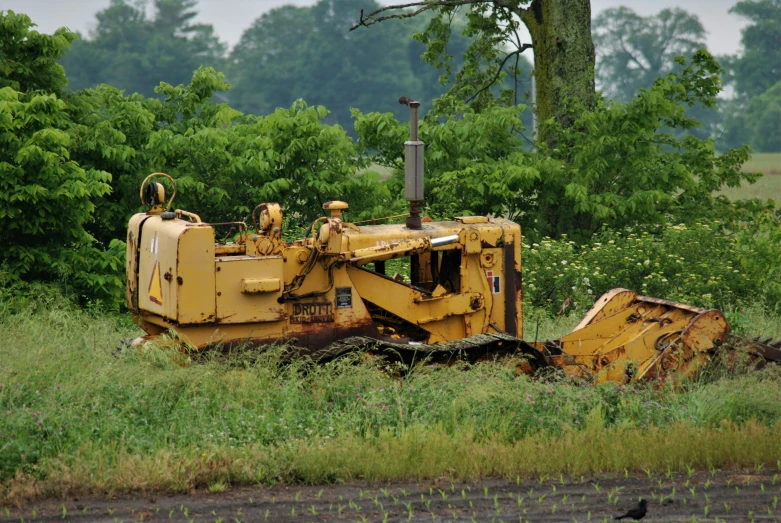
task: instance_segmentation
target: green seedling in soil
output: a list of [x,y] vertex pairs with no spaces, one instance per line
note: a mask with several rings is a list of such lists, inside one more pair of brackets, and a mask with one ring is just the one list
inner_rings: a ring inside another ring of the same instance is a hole
[[499,505],[498,499],[498,495],[494,495],[493,500],[494,507],[498,507]]
[[601,487],[600,489],[599,483],[594,483],[596,484],[592,484],[595,489],[597,493],[600,493],[601,491]]
[[537,504],[541,504],[544,500],[546,498],[547,494],[544,494],[541,496],[536,500]]
[[730,488],[732,481],[732,479],[728,479],[726,484],[728,488],[729,486]]
[[318,513],[315,506],[313,504],[308,511],[314,516],[316,516]]
[[525,498],[519,495],[517,499],[517,507],[520,508],[523,503],[523,502]]
[[539,480],[538,478],[539,486],[542,486],[542,483],[548,479],[550,477],[547,475],[544,475],[539,478]]
[[663,485],[663,481],[660,477],[657,481],[659,487],[661,488]]
[[710,479],[707,479],[704,485],[704,488],[707,489],[708,489],[711,484],[711,483]]
[[408,496],[408,492],[405,489],[401,488],[399,489],[403,497],[407,497]]
[[380,489],[380,491],[387,499],[389,496],[389,491],[386,489]]
[[565,485],[566,483],[564,479],[563,474],[560,474],[560,476],[559,481],[561,485]]
[[723,503],[726,512],[729,513],[730,509],[731,511],[731,507],[727,502]]
[[763,494],[765,491],[764,484],[761,484],[760,487]]
[[709,504],[710,499],[707,493],[704,494],[704,495],[706,502],[706,504]]
[[369,493],[369,491],[364,491],[360,489],[359,490],[359,499],[363,499],[365,495]]
[[316,499],[319,500],[320,500],[324,491],[323,489],[320,489],[316,496]]
[[649,469],[642,469],[646,474],[648,478],[648,479],[652,479],[651,470]]
[[672,471],[670,466],[668,465],[667,471],[666,475],[667,479],[671,479],[672,477]]
[[[174,509],[171,509],[169,513],[169,519],[171,519],[174,512]],[[109,511],[110,516],[113,512],[110,508]]]
[[586,497],[585,493],[583,496],[582,494],[581,501],[581,502],[585,502]]
[[778,477],[778,474],[774,474],[773,478],[772,479],[771,485],[775,485],[776,482]]
[[444,491],[443,490],[439,490],[439,492],[441,495],[442,499],[448,499],[449,495]]
[[764,464],[760,464],[756,466],[755,469],[756,474],[759,474],[761,470],[764,466]]
[[693,487],[688,490],[690,491],[692,495],[692,499],[696,499],[696,487]]
[[520,476],[516,476],[516,485],[520,485]]
[[704,513],[704,517],[706,517],[707,519],[709,512],[709,506],[707,505],[706,504],[703,511]]
[[772,514],[772,511],[770,507],[767,507],[767,511],[769,516],[773,515]]
[[430,508],[431,500],[432,499],[427,499],[424,503],[425,506],[428,510]]
[[484,497],[488,497],[489,490],[488,487],[484,487]]
[[774,510],[777,508],[778,500],[778,496],[774,496],[772,506]]
[[292,507],[291,510],[291,517],[295,517],[295,507]]
[[62,505],[62,519],[65,519],[67,515],[67,510],[65,506],[66,505]]
[[462,488],[461,495],[462,499],[466,499],[466,491],[463,489]]
[[557,490],[555,485],[552,485],[552,494],[556,495]]
[[451,486],[450,487],[451,493],[454,493],[455,491],[455,486],[453,482],[451,482]]
[[340,516],[346,507],[345,505],[344,505],[337,505],[337,511]]
[[692,477],[695,471],[696,470],[688,465],[686,465],[688,476],[690,478]]
[[552,507],[551,512],[555,514],[557,508],[557,504],[554,503]]
[[562,503],[566,503],[567,499],[568,499],[569,495],[564,495],[562,498]]

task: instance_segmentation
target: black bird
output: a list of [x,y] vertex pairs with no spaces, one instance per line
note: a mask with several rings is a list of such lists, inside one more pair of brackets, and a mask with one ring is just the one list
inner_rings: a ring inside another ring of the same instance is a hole
[[647,508],[647,503],[645,499],[641,499],[636,507],[632,508],[625,515],[617,516],[613,519],[620,520],[626,518],[631,518],[635,520],[639,520],[643,518],[646,514]]

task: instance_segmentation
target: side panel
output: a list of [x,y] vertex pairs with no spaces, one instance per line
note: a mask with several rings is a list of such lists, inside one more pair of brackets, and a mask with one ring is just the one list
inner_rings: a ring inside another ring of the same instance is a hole
[[141,239],[139,243],[139,308],[173,321],[177,320],[176,287],[170,283],[174,276],[170,276],[176,265],[178,239],[183,227],[175,222],[162,222],[159,217],[155,216],[146,220],[143,225]]
[[214,228],[206,226],[190,226],[179,235],[177,260],[173,270],[171,280],[166,282],[172,289],[176,289],[177,295],[177,319],[180,324],[193,324],[214,322],[216,317],[215,288],[215,253]]
[[283,284],[279,285],[275,291],[269,292],[246,293],[247,287],[244,280],[277,279],[283,282],[283,258],[279,256],[256,258],[242,256],[240,257],[221,257],[216,260],[216,317],[218,323],[244,323],[281,321],[285,319],[284,305],[278,302],[282,294]]

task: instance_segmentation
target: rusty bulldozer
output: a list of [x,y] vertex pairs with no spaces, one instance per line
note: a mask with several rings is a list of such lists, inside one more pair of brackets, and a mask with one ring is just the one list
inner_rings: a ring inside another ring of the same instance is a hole
[[[730,345],[730,325],[719,310],[708,310],[636,294],[630,290],[614,289],[601,296],[573,332],[555,341],[523,342],[521,256],[521,230],[518,224],[500,218],[465,216],[439,222],[422,220],[424,145],[418,138],[418,102],[402,99],[411,108],[411,137],[406,143],[405,194],[411,208],[405,224],[355,224],[343,219],[349,204],[335,200],[322,205],[327,215],[315,220],[304,239],[288,243],[282,239],[283,211],[277,203],[260,203],[252,214],[252,232],[244,222],[231,223],[238,235],[230,242],[215,242],[215,224],[204,223],[196,213],[170,209],[176,193],[174,180],[162,173],[151,174],[140,187],[144,211],[130,218],[127,236],[127,302],[136,322],[148,335],[131,342],[135,346],[173,330],[180,341],[195,349],[218,345],[263,345],[289,340],[314,360],[325,361],[359,348],[408,362],[419,360],[446,362],[456,359],[471,361],[503,355],[519,357],[519,368],[528,373],[554,366],[573,376],[622,382],[661,378],[673,374],[686,376],[706,364],[715,353]],[[756,362],[781,361],[781,343],[745,339],[741,343]],[[405,258],[408,275],[391,275],[386,270],[398,259]],[[151,180],[158,175],[169,178],[175,189],[166,203],[164,185]]]

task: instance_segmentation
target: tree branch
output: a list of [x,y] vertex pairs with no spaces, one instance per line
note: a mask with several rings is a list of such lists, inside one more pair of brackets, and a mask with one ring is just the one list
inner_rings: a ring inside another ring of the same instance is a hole
[[498,69],[489,82],[466,100],[465,103],[469,103],[473,100],[483,92],[491,87],[496,82],[504,67],[507,62],[511,57],[519,55],[528,49],[533,49],[533,44],[523,44],[520,48],[510,53],[509,52],[500,65]]
[[[393,19],[402,19],[411,18],[431,9],[438,7],[456,7],[466,5],[470,5],[490,3],[497,7],[507,8],[511,11],[515,11],[519,16],[527,9],[519,8],[517,0],[420,0],[404,4],[398,4],[382,7],[375,10],[366,15],[361,11],[359,22],[352,26],[349,31],[352,31],[362,26],[367,27],[386,20]],[[377,16],[383,13],[405,9],[418,8],[414,11]]]

